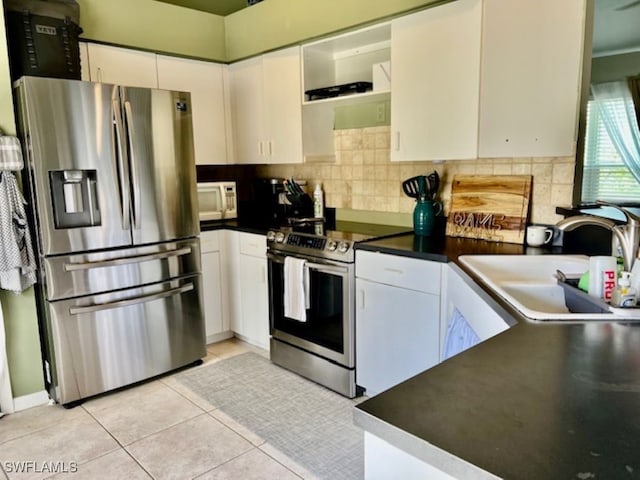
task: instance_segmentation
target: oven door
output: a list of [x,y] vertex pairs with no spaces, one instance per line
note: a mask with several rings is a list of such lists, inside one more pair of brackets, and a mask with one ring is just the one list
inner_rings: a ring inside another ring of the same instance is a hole
[[270,251],[267,255],[268,259],[269,276],[270,324],[272,337],[303,349],[349,368],[355,367],[354,342],[354,285],[353,264],[335,262],[297,255],[292,256],[306,260],[309,271],[309,281],[310,307],[307,311],[307,322],[301,322],[284,316],[284,256]]

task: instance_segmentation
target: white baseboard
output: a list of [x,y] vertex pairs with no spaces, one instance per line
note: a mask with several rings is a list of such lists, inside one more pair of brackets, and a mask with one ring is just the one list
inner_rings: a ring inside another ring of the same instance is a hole
[[14,411],[16,412],[30,408],[43,405],[48,404],[50,400],[48,393],[44,390],[38,392],[14,398],[13,400],[14,406]]
[[231,331],[225,331],[227,332],[216,333],[218,334],[209,335],[206,337],[206,341],[207,345],[225,340],[233,337],[234,333]]
[[240,334],[239,335],[237,332],[233,334],[237,338],[245,342],[262,349],[268,351],[270,351],[270,343],[264,344],[258,342],[253,339]]

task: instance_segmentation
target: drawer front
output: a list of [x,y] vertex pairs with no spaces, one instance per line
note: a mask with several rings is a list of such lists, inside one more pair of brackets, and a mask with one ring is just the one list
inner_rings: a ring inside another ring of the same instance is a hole
[[88,296],[46,303],[47,311],[47,333],[49,342],[54,346],[55,356],[53,360],[53,381],[59,403],[66,403],[137,382],[188,364],[206,355],[204,322],[199,298],[201,294],[200,274],[159,283],[93,296]]
[[201,252],[204,253],[219,251],[220,249],[219,231],[205,231],[201,233],[200,238],[200,242]]
[[164,281],[174,278],[197,274],[201,268],[201,253],[198,239],[189,239],[180,241],[104,251],[87,252],[44,258],[44,272],[46,276],[47,299],[51,301],[73,297],[95,294]]
[[240,253],[242,254],[254,256],[262,258],[266,258],[266,236],[262,235],[240,232],[239,235],[239,245]]
[[439,295],[441,290],[441,278],[443,263],[372,252],[357,250],[356,255],[356,277],[370,280],[375,282],[428,293]]

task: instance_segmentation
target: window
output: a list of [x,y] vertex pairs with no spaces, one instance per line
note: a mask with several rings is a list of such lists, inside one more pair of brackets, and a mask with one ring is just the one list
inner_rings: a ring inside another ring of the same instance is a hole
[[[640,186],[627,167],[614,146],[607,132],[603,121],[600,116],[591,99],[587,107],[587,116],[582,190],[582,203],[591,203],[597,200],[604,200],[616,203],[635,203],[640,202]],[[606,101],[611,103],[612,108],[624,112],[624,98],[611,98]]]

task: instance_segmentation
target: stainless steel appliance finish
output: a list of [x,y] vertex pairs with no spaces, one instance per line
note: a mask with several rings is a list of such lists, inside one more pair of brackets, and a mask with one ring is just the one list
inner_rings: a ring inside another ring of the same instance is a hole
[[[268,251],[271,341],[270,355],[273,362],[298,373],[352,399],[358,394],[355,382],[355,282],[353,240],[344,232],[325,232],[321,223],[312,226],[312,233],[298,233],[291,228],[268,232],[267,239]],[[307,312],[307,322],[301,322],[284,316],[284,261],[287,256],[303,259],[309,271],[310,293],[310,307]]]
[[60,79],[24,77],[17,83],[20,124],[27,160],[25,186],[32,208],[40,275],[36,292],[45,357],[46,382],[53,399],[65,404],[160,374],[198,360],[205,352],[200,286],[199,229],[189,94]]
[[294,228],[285,228],[278,230],[272,230],[267,233],[267,242],[268,248],[276,252],[293,253],[333,260],[345,263],[351,263],[355,261],[354,245],[355,241],[360,241],[371,237],[361,234],[338,231],[326,231],[322,223],[311,221],[307,232],[299,232]]
[[[328,321],[340,314],[338,321],[332,328],[335,339],[319,338],[318,332],[301,332],[306,327],[305,322],[292,323],[288,328],[278,328],[279,319],[274,319],[276,328],[273,334],[276,338],[301,347],[311,352],[350,368],[354,366],[353,330],[354,322],[353,298],[355,289],[353,264],[339,264],[309,257],[294,254],[289,256],[306,260],[306,265],[309,270],[312,284],[311,289],[312,304],[311,308],[317,309],[311,312],[309,323],[315,321]],[[267,256],[271,270],[284,268],[284,256],[268,252]],[[280,314],[279,307],[275,306],[274,313]],[[320,299],[321,293],[328,293],[324,297]],[[273,276],[274,280],[276,273],[272,271]],[[344,339],[341,343],[337,338]],[[321,310],[325,313],[320,315]],[[274,284],[274,294],[276,288]]]

